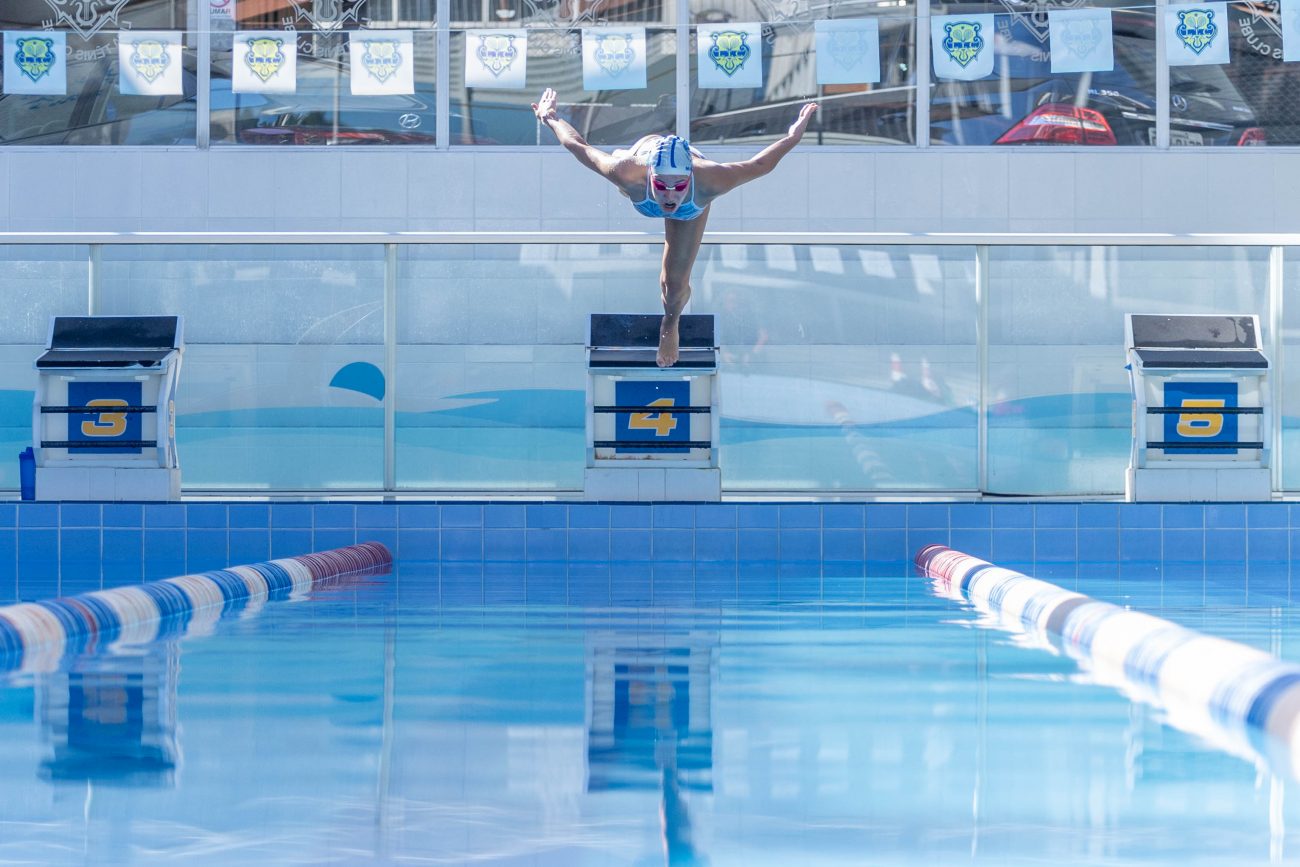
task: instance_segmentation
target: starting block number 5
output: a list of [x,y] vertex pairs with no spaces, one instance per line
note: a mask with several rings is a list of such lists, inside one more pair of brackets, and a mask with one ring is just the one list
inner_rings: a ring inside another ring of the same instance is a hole
[[[678,423],[677,419],[673,414],[660,412],[656,413],[643,412],[631,414],[628,424],[629,429],[638,430],[654,430],[657,437],[666,437],[676,428]],[[675,398],[660,398],[650,402],[646,407],[673,407],[675,403]]]
[[[1208,438],[1216,436],[1222,431],[1224,423],[1224,415],[1219,413],[1180,413],[1176,428],[1178,435],[1191,438]],[[1181,408],[1223,408],[1227,404],[1223,398],[1183,398]]]
[[[121,436],[127,429],[127,414],[122,412],[113,412],[99,411],[96,418],[82,421],[80,425],[81,433],[88,437],[114,437]],[[129,405],[126,400],[118,398],[100,398],[91,400],[86,403],[86,408],[101,407],[121,407]]]

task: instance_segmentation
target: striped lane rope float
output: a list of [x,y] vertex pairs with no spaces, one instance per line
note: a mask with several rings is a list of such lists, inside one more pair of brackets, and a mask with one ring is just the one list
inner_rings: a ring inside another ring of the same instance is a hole
[[[1238,642],[1209,636],[1167,620],[1073,592],[940,545],[931,545],[919,550],[914,561],[922,573],[938,581],[948,597],[968,599],[976,607],[1086,663],[1098,682],[1121,688],[1136,699],[1168,709],[1178,728],[1214,735],[1213,740],[1230,740],[1238,753],[1251,753],[1251,729],[1271,735],[1295,763],[1300,763],[1300,666]],[[1300,779],[1299,764],[1291,770]]]
[[144,643],[173,632],[186,632],[192,621],[203,620],[207,630],[222,613],[306,592],[315,585],[350,576],[388,571],[393,561],[390,551],[381,543],[369,542],[349,547],[94,592],[69,597],[0,607],[0,669],[49,670],[66,654],[92,648],[107,640],[135,644]]

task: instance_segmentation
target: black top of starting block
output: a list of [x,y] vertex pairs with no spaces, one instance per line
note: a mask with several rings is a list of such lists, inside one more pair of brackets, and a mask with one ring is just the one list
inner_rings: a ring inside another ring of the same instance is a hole
[[133,316],[64,316],[52,317],[46,352],[35,361],[38,369],[157,367],[180,347],[182,325],[180,316]]
[[[653,348],[657,350],[662,316],[657,314],[591,314],[588,346],[594,348]],[[680,345],[681,349],[713,349],[716,345],[713,314],[694,315],[682,315],[679,323]]]
[[1130,314],[1133,347],[1151,349],[1258,350],[1260,346],[1253,315],[1188,315]]
[[1267,369],[1269,365],[1267,358],[1260,352],[1253,350],[1158,350],[1140,348],[1135,350],[1145,369],[1172,369],[1187,368],[1210,369]]

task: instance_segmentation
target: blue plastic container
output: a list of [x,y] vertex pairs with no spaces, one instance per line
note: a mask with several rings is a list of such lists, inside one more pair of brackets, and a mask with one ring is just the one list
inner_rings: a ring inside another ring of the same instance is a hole
[[36,470],[33,448],[28,447],[19,454],[20,472],[20,488],[22,500],[35,500],[35,484]]

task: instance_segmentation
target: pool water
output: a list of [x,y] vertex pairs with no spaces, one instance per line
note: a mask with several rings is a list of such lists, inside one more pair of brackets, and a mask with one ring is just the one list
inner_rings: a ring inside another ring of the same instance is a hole
[[[922,578],[870,579],[864,604],[621,608],[463,604],[441,599],[437,582],[420,573],[403,581],[400,573],[234,614],[197,634],[82,656],[49,673],[12,673],[0,694],[0,863],[602,865],[1267,864],[1300,857],[1300,793],[1284,759],[1230,752],[1166,722],[1161,711],[1092,681],[1078,663],[997,628],[963,604],[936,595]],[[1300,623],[1285,594],[1254,593],[1252,607],[1203,607],[1200,585],[1185,599],[1164,591],[1162,616],[1300,660]]]

